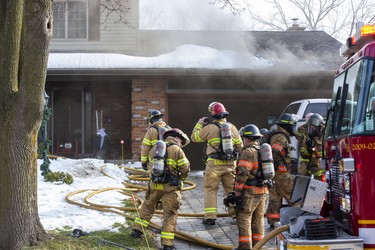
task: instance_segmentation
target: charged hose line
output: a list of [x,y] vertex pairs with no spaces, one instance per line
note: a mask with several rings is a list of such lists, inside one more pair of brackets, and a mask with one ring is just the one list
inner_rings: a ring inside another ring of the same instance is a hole
[[266,235],[265,235],[263,239],[258,242],[253,248],[253,250],[258,250],[262,249],[263,246],[274,237],[283,232],[288,230],[289,229],[289,225],[285,225],[280,227],[279,227],[270,232]]

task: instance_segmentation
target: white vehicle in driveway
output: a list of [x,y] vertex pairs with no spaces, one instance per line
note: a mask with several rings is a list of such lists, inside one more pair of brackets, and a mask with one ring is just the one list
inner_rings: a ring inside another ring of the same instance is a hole
[[[298,115],[299,119],[296,128],[300,126],[306,122],[305,118],[307,114],[312,113],[318,113],[323,116],[324,120],[326,120],[327,111],[331,101],[331,99],[304,99],[302,100],[298,100],[291,103],[286,107],[282,113],[289,113]],[[291,158],[299,159],[299,152],[298,141],[293,135],[291,138],[291,145],[294,149],[291,153]]]

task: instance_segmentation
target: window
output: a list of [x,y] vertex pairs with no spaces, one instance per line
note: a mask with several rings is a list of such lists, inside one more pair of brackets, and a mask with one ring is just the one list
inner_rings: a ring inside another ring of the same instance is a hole
[[323,118],[326,119],[327,111],[328,111],[329,103],[327,102],[325,103],[312,103],[308,104],[305,111],[303,115],[303,118],[305,118],[307,114],[312,113],[317,113],[321,115],[322,115]]
[[348,92],[345,105],[341,105],[344,110],[343,114],[341,127],[340,134],[349,134],[354,124],[357,109],[359,93],[360,91],[360,86],[362,82],[362,75],[361,73],[363,69],[363,62],[361,61],[349,68],[347,72],[345,81],[348,85]]
[[301,103],[294,103],[296,104],[292,104],[287,107],[283,113],[297,114],[299,109],[301,105]]
[[368,134],[375,135],[375,61],[371,60],[365,60],[364,66],[363,77],[364,81],[362,93],[363,93],[359,101],[362,100],[359,106],[357,118],[357,121],[353,130],[353,134]]
[[53,34],[53,38],[68,39],[87,39],[88,16],[87,18],[88,6],[86,0],[70,0],[66,1],[53,1],[53,13],[54,23]]
[[[346,71],[335,79],[334,88],[334,92],[332,102],[333,111],[327,124],[327,131],[326,136],[332,135],[336,130],[336,135],[366,134],[371,135],[375,134],[375,69],[375,61],[367,59],[363,59],[355,63]],[[334,126],[331,125],[334,120]],[[340,102],[345,101],[345,103]]]

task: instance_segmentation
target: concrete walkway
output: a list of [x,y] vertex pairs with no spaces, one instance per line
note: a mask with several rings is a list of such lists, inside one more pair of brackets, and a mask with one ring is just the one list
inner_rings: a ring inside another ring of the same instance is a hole
[[[226,217],[218,218],[215,226],[209,226],[202,224],[202,218],[188,217],[183,217],[179,216],[177,222],[177,230],[188,234],[214,243],[236,247],[238,243],[238,229],[235,220],[230,217]],[[192,172],[188,178],[188,180],[196,183],[196,188],[194,189],[182,192],[182,204],[179,213],[191,213],[202,214],[204,210],[203,201],[203,177],[202,172]],[[214,249],[177,239],[175,239],[175,248],[178,250],[193,250]],[[224,193],[221,185],[218,194],[218,213],[225,213],[225,207],[223,204]],[[268,243],[261,249],[275,249],[274,241]],[[154,215],[152,221],[161,225],[161,219]],[[160,248],[160,235],[158,235],[157,240]],[[268,226],[266,223],[265,228],[266,234],[268,233]]]

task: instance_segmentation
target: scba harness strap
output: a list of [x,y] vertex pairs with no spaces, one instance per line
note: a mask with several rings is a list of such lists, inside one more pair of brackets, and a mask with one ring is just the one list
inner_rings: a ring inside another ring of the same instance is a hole
[[181,181],[179,177],[172,174],[167,164],[168,154],[168,148],[173,145],[179,146],[178,144],[174,143],[169,143],[166,145],[166,149],[165,154],[162,158],[164,162],[164,165],[163,174],[159,176],[156,176],[151,170],[151,181],[154,183],[163,184],[168,183],[173,186],[179,186],[181,185]]
[[[209,158],[220,160],[224,160],[224,161],[236,159],[238,156],[238,152],[235,150],[233,150],[231,154],[225,154],[224,152],[222,143],[223,141],[221,130],[221,124],[218,122],[213,122],[212,124],[216,125],[219,128],[220,132],[220,139],[219,148],[214,147],[212,144],[208,143],[211,147],[215,149],[215,151],[217,152],[206,155],[203,159],[207,160]],[[229,122],[228,124],[230,124]]]
[[248,178],[246,182],[245,183],[246,186],[250,186],[263,187],[268,185],[264,183],[266,181],[263,174],[263,170],[261,157],[259,149],[259,147],[254,145],[246,145],[248,146],[244,146],[243,149],[249,148],[253,148],[257,151],[258,155],[258,168],[254,178]]
[[[281,159],[282,162],[275,160],[274,163],[275,170],[277,171],[282,169],[281,173],[282,172],[286,172],[288,171],[287,166],[288,165],[286,161],[284,156],[282,155],[280,155]],[[281,134],[286,138],[289,144],[290,144],[290,138],[288,135],[281,131],[271,131],[268,137],[267,143],[271,145],[270,140],[271,142],[271,139],[274,135]],[[283,148],[285,151],[287,156],[288,154],[288,146],[287,146]],[[281,167],[281,169],[278,168]]]

